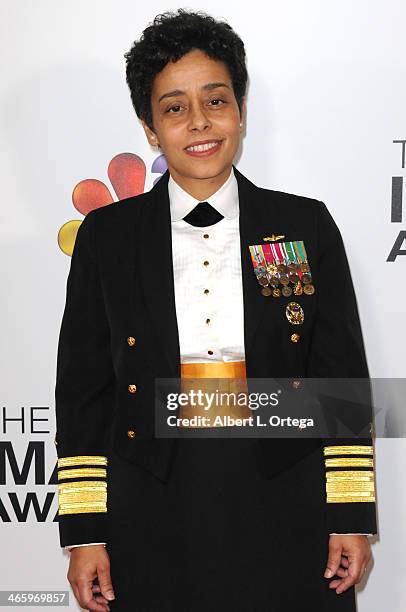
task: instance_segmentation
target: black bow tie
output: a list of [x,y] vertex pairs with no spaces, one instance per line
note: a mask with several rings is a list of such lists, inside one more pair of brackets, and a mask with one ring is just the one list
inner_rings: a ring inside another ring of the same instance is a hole
[[225,217],[220,213],[208,202],[204,201],[205,202],[199,202],[192,211],[187,214],[183,219],[185,221],[194,226],[203,227],[213,225]]

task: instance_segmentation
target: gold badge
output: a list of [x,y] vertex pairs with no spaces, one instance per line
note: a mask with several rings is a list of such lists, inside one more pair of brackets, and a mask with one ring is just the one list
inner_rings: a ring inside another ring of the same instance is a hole
[[286,308],[285,313],[286,311],[286,316],[289,322],[294,325],[301,325],[304,321],[304,312],[301,306],[296,302],[289,302]]
[[274,242],[282,239],[285,238],[285,235],[278,235],[272,234],[271,236],[263,237],[264,242],[265,241],[269,241]]

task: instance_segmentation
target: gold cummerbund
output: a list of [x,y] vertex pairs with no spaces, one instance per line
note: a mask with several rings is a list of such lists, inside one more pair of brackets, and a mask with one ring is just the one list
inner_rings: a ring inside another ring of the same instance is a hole
[[[206,417],[210,418],[210,424],[202,425],[202,418],[198,419],[200,425],[192,425],[182,424],[183,427],[209,427],[224,426],[215,423],[216,417],[220,417],[217,421],[221,420],[225,417],[230,417],[234,419],[251,417],[251,412],[247,400],[248,390],[247,386],[245,361],[237,361],[235,362],[213,362],[187,363],[181,364],[181,392],[189,394],[193,389],[196,393],[199,389],[204,394],[215,394],[209,409],[205,409],[205,405],[193,405],[189,403],[179,407],[179,418],[184,419],[191,419],[195,417]],[[230,396],[221,396],[221,394],[235,394]],[[238,397],[239,399],[241,405],[238,404]]]

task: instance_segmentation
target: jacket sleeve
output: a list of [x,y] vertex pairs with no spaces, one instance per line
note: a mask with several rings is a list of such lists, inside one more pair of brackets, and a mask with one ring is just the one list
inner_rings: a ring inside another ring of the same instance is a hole
[[[326,386],[322,388],[319,398],[328,423],[328,436],[322,442],[325,472],[327,527],[329,533],[377,533],[376,522],[374,471],[374,450],[371,432],[373,417],[371,387],[356,298],[346,253],[340,231],[324,203],[320,201],[318,225],[318,261],[315,285],[317,293],[317,309],[308,364],[307,377],[317,379],[327,379]],[[335,386],[333,379],[340,379]]]
[[58,343],[55,394],[56,432],[55,441],[58,459],[58,514],[60,543],[61,547],[78,543],[107,542],[107,470],[109,441],[114,409],[115,391],[115,378],[110,347],[110,332],[97,265],[95,223],[98,212],[97,208],[85,217],[78,229],[66,286],[66,301],[62,319]]

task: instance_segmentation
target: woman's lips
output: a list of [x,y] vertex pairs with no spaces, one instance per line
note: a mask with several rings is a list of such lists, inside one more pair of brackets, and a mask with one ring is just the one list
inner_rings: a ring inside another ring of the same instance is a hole
[[213,145],[216,145],[204,150],[198,151],[185,149],[186,153],[189,155],[196,157],[207,157],[212,155],[216,153],[220,149],[222,142],[223,141],[212,141]]

